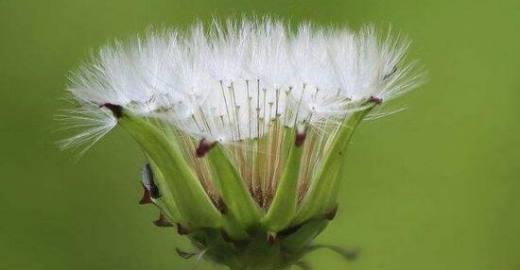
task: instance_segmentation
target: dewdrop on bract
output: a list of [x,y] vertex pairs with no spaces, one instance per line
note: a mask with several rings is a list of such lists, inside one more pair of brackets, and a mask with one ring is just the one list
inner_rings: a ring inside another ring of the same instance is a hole
[[152,33],[125,44],[119,43],[103,48],[95,59],[72,76],[69,90],[78,106],[67,118],[85,129],[77,135],[65,141],[67,145],[91,144],[116,126],[120,126],[130,134],[144,150],[148,163],[144,168],[142,184],[146,193],[140,203],[154,203],[162,213],[155,224],[162,227],[176,224],[178,231],[191,239],[199,251],[193,254],[226,265],[232,269],[279,269],[304,264],[301,260],[304,254],[317,248],[312,241],[335,215],[338,185],[343,179],[344,153],[355,128],[374,108],[416,87],[421,81],[421,74],[416,72],[413,64],[405,63],[404,59],[409,43],[391,36],[380,38],[372,27],[367,27],[358,32],[340,28],[322,28],[306,23],[293,31],[282,21],[265,18],[261,19],[228,20],[224,23],[215,22],[207,27],[199,23],[184,32],[171,31]]

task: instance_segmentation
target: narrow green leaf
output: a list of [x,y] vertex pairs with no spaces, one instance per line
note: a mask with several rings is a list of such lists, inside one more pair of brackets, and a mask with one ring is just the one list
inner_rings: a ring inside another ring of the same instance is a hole
[[230,159],[226,154],[222,145],[218,144],[211,150],[207,154],[214,173],[214,181],[220,192],[223,200],[229,212],[242,227],[246,230],[259,223],[260,218],[260,212],[258,207],[252,197],[249,191],[236,168]]
[[312,182],[310,187],[301,204],[293,224],[300,223],[319,214],[323,214],[335,205],[336,198],[331,198],[338,186],[338,172],[343,164],[346,149],[355,129],[361,121],[374,106],[367,107],[367,109],[353,113],[350,117],[346,118],[337,134],[335,139],[332,144],[330,152],[325,158],[316,178]]
[[301,162],[300,162],[303,151],[303,145],[297,145],[293,143],[291,148],[289,151],[288,159],[271,205],[267,213],[262,222],[265,227],[270,231],[277,232],[283,229],[290,224],[296,212],[298,192],[298,183],[300,167]]
[[192,227],[217,227],[221,226],[222,216],[205,192],[203,187],[183,157],[176,144],[175,140],[169,139],[160,131],[146,120],[132,115],[123,110],[118,122],[141,146],[146,153],[160,170],[165,178],[172,193],[175,204],[181,214]]

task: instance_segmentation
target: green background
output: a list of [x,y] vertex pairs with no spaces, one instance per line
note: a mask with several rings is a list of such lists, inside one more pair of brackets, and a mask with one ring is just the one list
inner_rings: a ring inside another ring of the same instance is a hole
[[[55,142],[64,136],[54,118],[65,105],[63,101],[67,73],[79,65],[92,50],[115,38],[125,38],[144,31],[150,26],[186,26],[198,18],[256,13],[280,16],[294,21],[309,20],[322,24],[347,24],[356,29],[369,22],[386,29],[389,25],[406,34],[414,41],[411,56],[419,59],[428,72],[429,81],[425,86],[394,103],[396,107],[407,107],[407,111],[376,121],[366,121],[359,129],[349,150],[349,178],[343,185],[339,215],[324,234],[319,237],[318,242],[361,247],[362,254],[356,262],[345,262],[334,254],[322,250],[308,257],[316,269],[336,269],[435,270],[444,269],[469,270],[492,269],[509,270],[520,269],[520,145],[519,126],[520,106],[520,2],[516,0],[488,1],[480,0],[382,1],[368,0],[346,1],[335,0],[305,1],[268,0],[264,1],[206,1],[66,0],[0,0],[0,269],[125,269],[190,269],[196,264],[180,260],[173,251],[176,246],[187,248],[189,244],[171,231],[154,227],[151,223],[158,211],[137,204],[141,191],[138,182],[143,159],[137,147],[126,134],[116,130],[78,161],[75,153],[58,151]],[[215,269],[210,264],[202,263],[199,269]]]

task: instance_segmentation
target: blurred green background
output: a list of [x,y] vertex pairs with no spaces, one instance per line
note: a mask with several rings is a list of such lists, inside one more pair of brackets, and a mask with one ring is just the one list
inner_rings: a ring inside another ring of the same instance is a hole
[[[175,246],[189,248],[188,243],[170,231],[154,227],[151,222],[156,218],[157,210],[136,204],[142,193],[138,181],[143,159],[137,147],[127,135],[117,130],[103,140],[77,162],[75,153],[59,151],[54,142],[61,138],[54,116],[64,105],[63,98],[67,73],[75,68],[94,50],[108,41],[144,32],[149,26],[185,26],[197,19],[245,14],[269,14],[298,21],[309,20],[322,24],[347,24],[356,29],[368,22],[386,29],[388,25],[406,34],[414,41],[411,56],[419,59],[429,73],[429,82],[418,90],[395,102],[394,106],[407,106],[407,111],[376,121],[365,122],[357,132],[349,153],[349,179],[344,183],[339,215],[324,234],[317,238],[319,242],[361,247],[359,260],[349,263],[326,251],[318,251],[309,258],[315,269],[455,270],[520,269],[520,106],[520,2],[516,0],[489,1],[460,0],[396,1],[350,0],[293,1],[281,0],[248,1],[84,0],[0,0],[0,269],[125,269],[192,269],[194,263],[181,260],[175,254]],[[215,269],[210,265],[202,263],[199,269]]]

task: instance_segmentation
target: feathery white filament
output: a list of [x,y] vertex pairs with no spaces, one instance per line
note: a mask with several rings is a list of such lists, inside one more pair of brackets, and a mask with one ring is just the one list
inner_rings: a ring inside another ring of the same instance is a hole
[[322,28],[303,23],[296,31],[292,31],[281,21],[265,18],[260,20],[228,21],[224,24],[216,23],[206,29],[201,23],[196,25],[183,34],[176,31],[150,34],[144,39],[139,38],[129,45],[117,44],[102,49],[94,63],[83,67],[73,76],[70,91],[83,107],[82,112],[89,115],[85,124],[90,129],[69,140],[83,141],[90,138],[97,139],[115,125],[115,121],[107,121],[103,110],[91,105],[110,103],[120,105],[137,115],[165,120],[192,137],[205,138],[222,142],[235,142],[250,138],[257,138],[266,134],[273,119],[279,119],[283,125],[291,127],[304,124],[317,127],[339,123],[353,111],[359,110],[364,102],[372,97],[389,100],[415,87],[418,83],[418,76],[413,71],[413,64],[402,64],[409,43],[389,36],[383,40],[378,37],[372,27],[367,27],[356,33],[346,29]]

